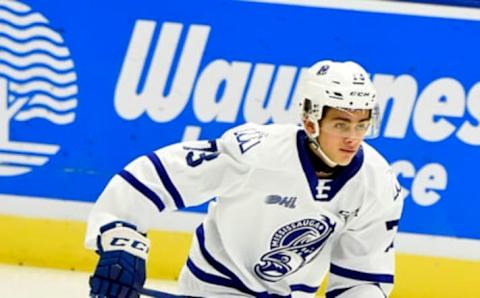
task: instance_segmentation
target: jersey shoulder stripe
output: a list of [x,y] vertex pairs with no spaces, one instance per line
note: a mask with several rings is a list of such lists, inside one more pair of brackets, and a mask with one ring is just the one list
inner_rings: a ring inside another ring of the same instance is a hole
[[153,164],[160,179],[168,192],[173,199],[177,209],[181,209],[185,207],[184,202],[179,192],[173,183],[168,174],[159,157],[154,153],[148,155],[149,159]]
[[159,196],[154,192],[146,186],[133,175],[129,172],[127,170],[123,170],[118,173],[119,177],[120,176],[129,184],[142,194],[147,198],[154,203],[160,213],[163,209],[165,209],[165,206]]

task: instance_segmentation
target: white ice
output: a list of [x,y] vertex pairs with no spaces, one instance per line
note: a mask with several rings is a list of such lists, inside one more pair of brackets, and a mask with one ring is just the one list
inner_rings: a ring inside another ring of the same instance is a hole
[[[60,270],[11,265],[0,264],[0,298],[84,298],[88,297],[89,288],[88,287],[88,279],[89,273],[83,272]],[[172,281],[154,280],[148,280],[145,287],[172,293],[176,293],[176,283]]]

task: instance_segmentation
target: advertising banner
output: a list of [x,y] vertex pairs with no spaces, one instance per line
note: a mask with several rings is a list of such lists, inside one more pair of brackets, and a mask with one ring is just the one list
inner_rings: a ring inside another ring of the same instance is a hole
[[[238,1],[161,1],[149,0],[127,1],[0,1],[0,193],[5,194],[89,202],[95,201],[110,177],[135,157],[166,145],[189,139],[209,139],[218,137],[227,129],[245,122],[268,123],[298,122],[296,87],[303,70],[319,59],[355,60],[368,70],[378,91],[383,113],[380,138],[370,141],[392,164],[405,191],[406,201],[400,231],[414,233],[480,239],[480,227],[477,221],[477,212],[480,208],[480,191],[477,187],[480,164],[480,43],[478,39],[480,21],[408,15]],[[204,207],[193,211],[204,212]]]

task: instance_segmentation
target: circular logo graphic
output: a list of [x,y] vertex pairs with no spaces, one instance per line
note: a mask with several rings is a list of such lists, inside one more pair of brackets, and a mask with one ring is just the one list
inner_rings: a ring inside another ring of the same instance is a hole
[[254,269],[256,274],[261,278],[265,280],[274,282],[282,279],[286,276],[295,272],[308,263],[321,251],[330,235],[334,232],[335,224],[327,217],[322,215],[320,219],[303,219],[284,226],[277,230],[272,237],[270,244],[271,250],[262,256],[260,262],[256,264]]
[[[13,125],[18,122],[27,122],[33,119],[41,119],[54,126],[71,124],[75,119],[75,110],[77,106],[77,97],[78,89],[76,84],[77,78],[69,51],[61,35],[49,26],[49,22],[41,13],[33,11],[30,7],[18,1],[0,0],[0,176],[15,176],[30,172],[33,168],[43,166],[61,147],[57,144],[33,142],[16,140],[11,131]],[[28,128],[35,130],[35,125]]]

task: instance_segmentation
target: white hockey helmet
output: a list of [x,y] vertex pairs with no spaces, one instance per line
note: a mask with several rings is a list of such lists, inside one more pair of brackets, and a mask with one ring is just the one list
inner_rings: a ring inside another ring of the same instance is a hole
[[379,114],[378,104],[376,98],[376,92],[365,70],[358,64],[352,61],[342,62],[336,62],[328,60],[324,60],[316,63],[308,69],[302,79],[301,86],[301,100],[300,104],[302,121],[309,120],[314,123],[315,128],[313,133],[308,134],[310,138],[316,138],[319,133],[319,127],[318,122],[322,117],[325,106],[348,111],[359,109],[364,109],[371,110],[371,120],[369,128],[364,137],[371,138],[378,136]]

